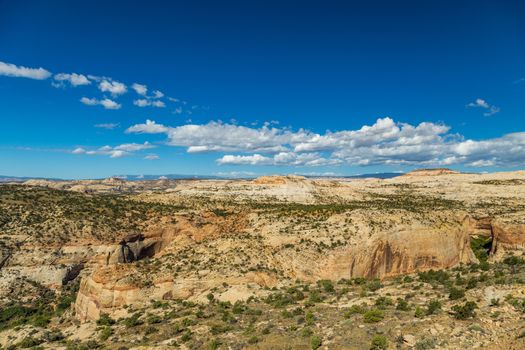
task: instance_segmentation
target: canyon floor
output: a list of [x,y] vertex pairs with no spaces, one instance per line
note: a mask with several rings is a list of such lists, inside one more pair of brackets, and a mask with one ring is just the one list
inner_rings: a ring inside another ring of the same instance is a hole
[[30,180],[23,183],[0,184],[0,349],[367,349],[525,349],[525,171],[484,174],[464,174],[442,169],[416,171],[389,179],[309,179],[297,176],[267,176],[252,180],[177,180],[127,181],[119,179],[64,181]]

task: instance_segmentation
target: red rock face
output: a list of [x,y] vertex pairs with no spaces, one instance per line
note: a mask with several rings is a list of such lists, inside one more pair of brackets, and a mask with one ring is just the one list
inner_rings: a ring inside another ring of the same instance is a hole
[[499,220],[494,220],[491,225],[492,229],[492,234],[493,240],[491,252],[491,256],[497,258],[503,255],[503,251],[514,250],[525,250],[525,224],[510,223],[506,223]]
[[335,280],[342,278],[362,277],[375,278],[382,278],[432,269],[441,269],[455,266],[461,263],[474,263],[478,262],[469,245],[470,237],[467,231],[459,227],[454,230],[418,229],[397,232],[381,236],[362,246],[353,248],[329,258],[321,270],[320,277]]

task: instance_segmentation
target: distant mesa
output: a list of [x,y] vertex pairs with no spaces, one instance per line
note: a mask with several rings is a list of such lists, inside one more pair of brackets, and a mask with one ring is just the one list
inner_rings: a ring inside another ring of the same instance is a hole
[[460,174],[460,172],[446,168],[429,168],[427,169],[419,169],[413,170],[402,175],[403,176],[430,176],[443,175],[456,174]]
[[283,185],[292,182],[299,182],[304,181],[307,179],[306,178],[302,176],[292,175],[285,175],[287,176],[279,175],[273,175],[269,176],[263,176],[259,177],[252,181],[256,184],[267,185]]

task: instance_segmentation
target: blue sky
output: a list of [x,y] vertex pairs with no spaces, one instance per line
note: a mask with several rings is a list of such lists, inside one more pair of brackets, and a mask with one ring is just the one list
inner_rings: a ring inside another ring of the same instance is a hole
[[0,0],[0,171],[1,175],[83,178],[128,174],[264,174],[276,173],[353,174],[441,166],[470,171],[487,171],[524,169],[525,150],[525,4],[521,1],[224,1],[74,1],[16,1]]

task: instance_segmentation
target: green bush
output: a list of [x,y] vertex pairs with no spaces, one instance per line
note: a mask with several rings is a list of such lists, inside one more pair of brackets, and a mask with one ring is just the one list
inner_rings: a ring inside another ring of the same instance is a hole
[[439,311],[440,311],[442,307],[442,303],[440,301],[436,300],[431,300],[433,301],[430,301],[427,307],[426,313],[427,315],[431,315],[435,314]]
[[443,284],[447,283],[450,278],[450,277],[449,273],[443,270],[439,270],[435,271],[431,269],[431,270],[424,272],[419,272],[418,275],[420,281],[428,283],[434,282],[438,282],[442,284]]
[[259,338],[257,336],[253,336],[249,338],[248,341],[249,344],[255,344],[259,342]]
[[335,292],[335,289],[333,284],[331,280],[319,280],[317,283],[319,287],[323,289],[324,291],[328,293],[331,293]]
[[475,309],[477,308],[477,304],[475,302],[469,301],[462,305],[454,305],[452,308],[453,314],[456,319],[463,320],[470,318],[473,318],[475,315]]
[[368,282],[367,285],[368,290],[374,292],[382,288],[383,286],[378,278],[373,280]]
[[42,343],[42,340],[38,339],[29,336],[27,337],[26,337],[19,342],[18,345],[21,348],[31,348],[37,346]]
[[219,349],[220,343],[218,340],[214,339],[215,340],[211,340],[208,344],[208,349],[211,350],[215,350]]
[[97,325],[104,326],[110,326],[114,324],[115,324],[115,320],[111,318],[108,314],[103,313],[103,315],[102,313],[97,321],[96,320]]
[[478,237],[474,238],[471,238],[470,244],[473,252],[480,262],[486,262],[488,258],[488,254],[489,252],[487,247],[491,242],[491,237]]
[[108,339],[113,333],[112,328],[108,326],[104,326],[101,331],[99,335],[99,340],[104,341]]
[[346,318],[350,318],[352,315],[359,314],[363,314],[366,312],[366,308],[363,306],[359,305],[355,304],[357,305],[353,305],[344,313],[344,317]]
[[453,287],[451,287],[449,291],[449,299],[452,300],[457,300],[462,298],[465,296],[465,292],[464,290]]
[[414,316],[417,318],[421,318],[425,315],[425,311],[419,306],[417,306],[415,310]]
[[385,309],[389,306],[393,306],[393,302],[391,298],[387,297],[379,297],[375,302],[375,306],[376,306],[380,309]]
[[310,341],[311,349],[314,350],[318,349],[322,344],[322,338],[318,336],[313,336]]
[[364,322],[369,323],[375,323],[380,322],[384,317],[384,313],[380,310],[376,309],[372,309],[364,313],[363,318],[364,318]]
[[406,311],[410,310],[410,307],[407,301],[403,299],[399,298],[398,297],[397,302],[396,309],[402,311]]
[[388,349],[388,341],[386,337],[382,335],[374,335],[371,342],[370,349],[371,350],[384,350]]

